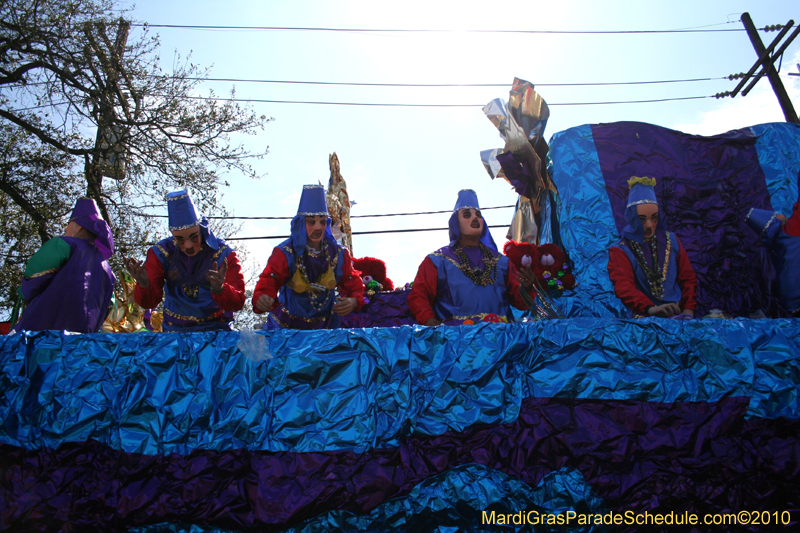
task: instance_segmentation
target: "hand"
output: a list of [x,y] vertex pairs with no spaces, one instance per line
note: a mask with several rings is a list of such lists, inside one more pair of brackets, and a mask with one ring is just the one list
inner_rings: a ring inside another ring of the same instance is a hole
[[441,325],[441,321],[435,318],[429,318],[431,319],[427,319],[424,325],[427,326],[431,326],[433,327]]
[[690,318],[694,318],[694,310],[689,309],[686,309],[682,310],[681,314],[689,316]]
[[535,275],[530,267],[523,267],[517,270],[517,279],[521,286],[527,291],[528,291],[532,288],[535,281]]
[[124,263],[126,268],[135,281],[145,289],[148,289],[150,284],[149,278],[145,266],[132,258],[124,258]]
[[220,266],[215,262],[214,262],[211,269],[206,273],[205,278],[210,284],[213,292],[218,293],[222,291],[225,281],[227,269],[227,258],[225,258]]
[[357,300],[351,297],[345,298],[337,298],[337,303],[333,307],[333,312],[340,316],[343,316],[348,314],[355,310],[357,306]]
[[256,308],[263,312],[271,312],[275,303],[275,299],[274,299],[267,295],[263,293],[256,302]]
[[649,308],[648,313],[649,316],[653,316],[665,318],[668,318],[681,313],[679,306],[675,303],[668,303],[658,306],[653,306]]

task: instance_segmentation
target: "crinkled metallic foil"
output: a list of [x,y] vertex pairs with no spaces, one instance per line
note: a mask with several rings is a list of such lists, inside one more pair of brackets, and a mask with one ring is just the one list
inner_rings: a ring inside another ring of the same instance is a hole
[[791,373],[800,349],[800,324],[795,320],[700,320],[694,321],[571,319],[529,324],[483,324],[470,327],[408,327],[322,331],[279,330],[266,334],[266,346],[274,358],[255,362],[239,351],[239,333],[104,335],[64,335],[49,331],[4,337],[0,346],[1,442],[32,449],[91,439],[134,454],[189,453],[193,450],[241,448],[270,451],[364,450],[397,445],[402,437],[460,431],[475,424],[504,424],[515,420],[522,399],[529,397],[564,397],[652,401],[714,401],[731,395],[752,398],[750,417],[798,416],[797,402],[776,391],[797,377]]
[[[238,333],[72,335],[44,332],[5,337],[0,345],[0,502],[0,522],[13,529],[117,532],[162,523],[244,532],[299,527],[335,529],[366,518],[378,530],[413,523],[455,528],[500,492],[487,489],[484,500],[471,504],[462,484],[438,491],[432,481],[473,462],[533,487],[562,467],[577,469],[588,487],[613,510],[718,512],[749,506],[762,511],[796,507],[800,501],[800,407],[798,403],[800,324],[795,320],[699,320],[693,321],[574,319],[527,324],[483,324],[472,327],[409,327],[324,331],[276,331],[265,335],[273,359],[255,361],[240,353]],[[558,488],[553,497],[570,500],[567,488]],[[414,492],[419,486],[433,486],[433,493]],[[574,506],[591,508],[585,497]]]

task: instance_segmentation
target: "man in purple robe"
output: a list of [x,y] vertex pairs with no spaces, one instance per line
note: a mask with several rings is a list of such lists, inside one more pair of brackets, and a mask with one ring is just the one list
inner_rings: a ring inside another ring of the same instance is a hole
[[82,333],[98,332],[108,314],[114,286],[116,279],[107,261],[114,251],[114,244],[110,229],[102,217],[94,200],[81,198],[77,202],[63,236],[50,239],[31,257],[27,264],[20,292],[27,304],[22,317],[10,332],[53,330],[63,330]]

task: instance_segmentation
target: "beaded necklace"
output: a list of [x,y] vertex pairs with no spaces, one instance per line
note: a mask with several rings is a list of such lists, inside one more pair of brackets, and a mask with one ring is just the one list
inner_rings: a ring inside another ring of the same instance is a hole
[[626,239],[634,254],[638,263],[643,270],[647,279],[652,294],[657,300],[661,300],[664,295],[664,283],[666,279],[671,245],[669,237],[666,238],[666,246],[664,258],[664,262],[661,269],[659,270],[657,254],[657,244],[654,237],[650,243],[652,255],[653,264],[652,268],[648,265],[644,257],[643,251],[638,243],[629,239]]
[[[325,272],[323,271],[315,282],[310,282],[302,256],[296,259],[296,264],[302,280],[310,285],[308,292],[309,296],[309,302],[314,310],[319,311],[323,310],[328,304],[334,292],[328,290],[323,286],[318,283]],[[322,244],[322,251],[324,259],[326,265],[331,266],[331,260],[329,246],[324,241]],[[310,255],[317,255],[320,253],[307,248],[306,251]]]
[[493,284],[496,272],[496,269],[499,256],[495,257],[489,248],[482,243],[479,243],[481,251],[484,270],[477,267],[472,267],[466,252],[460,244],[456,244],[453,249],[455,255],[458,261],[458,266],[459,270],[475,283],[482,286]]

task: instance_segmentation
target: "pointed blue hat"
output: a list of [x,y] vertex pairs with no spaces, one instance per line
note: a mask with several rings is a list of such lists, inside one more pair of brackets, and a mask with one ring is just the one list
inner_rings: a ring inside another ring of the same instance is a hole
[[304,185],[297,213],[297,215],[309,216],[328,215],[328,210],[324,185],[315,185]]
[[[627,224],[622,233],[624,237],[639,243],[644,243],[644,229],[637,212],[638,205],[647,204],[654,204],[659,206],[654,188],[656,184],[655,178],[643,177],[633,177],[628,181],[629,189],[629,193],[625,211],[625,219]],[[657,228],[657,231],[664,231],[665,218],[659,208]]]
[[773,241],[782,224],[781,220],[777,219],[777,213],[770,211],[761,209],[751,208],[745,218],[747,224],[759,237],[763,244],[767,245]]
[[304,185],[299,204],[296,216],[292,219],[291,226],[291,244],[293,249],[298,257],[304,253],[307,243],[307,233],[305,225],[305,217],[310,216],[319,216],[323,215],[327,217],[327,222],[323,240],[335,245],[336,241],[331,230],[331,220],[328,214],[326,195],[324,185]]
[[219,250],[222,244],[221,240],[216,238],[210,230],[208,226],[208,222],[205,216],[199,214],[187,190],[182,190],[169,193],[166,196],[168,212],[168,223],[170,231],[181,231],[195,226],[199,226],[206,243],[214,250]]
[[[450,246],[454,246],[457,242],[460,236],[460,228],[458,220],[458,212],[463,209],[473,209],[480,210],[477,195],[474,190],[467,189],[459,191],[456,203],[449,221],[449,228]],[[496,252],[499,250],[494,242],[485,219],[484,218],[483,230],[481,235],[480,242]]]

